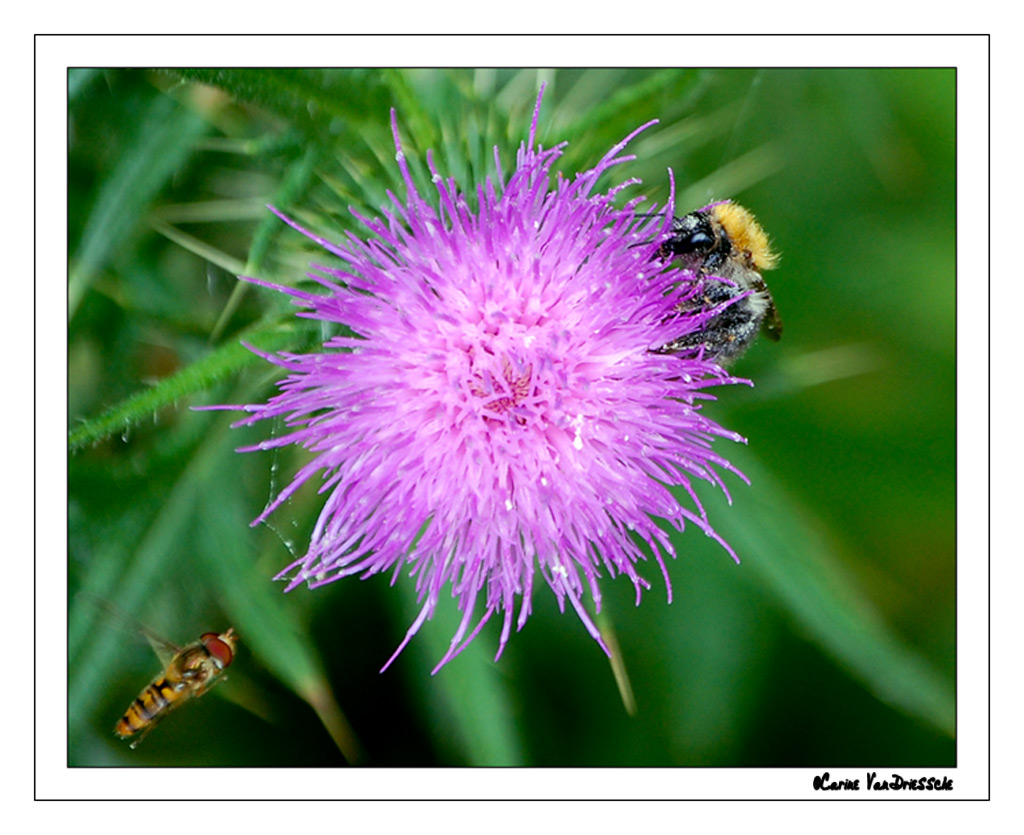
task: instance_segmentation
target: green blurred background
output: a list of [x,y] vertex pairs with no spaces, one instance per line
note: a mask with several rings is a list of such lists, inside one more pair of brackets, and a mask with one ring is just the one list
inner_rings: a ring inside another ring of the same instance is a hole
[[[198,71],[74,70],[69,73],[69,763],[73,765],[254,765],[829,766],[954,766],[954,706],[954,208],[954,70],[580,70],[268,70]],[[509,172],[541,82],[547,83],[538,138],[546,146],[569,140],[562,171],[586,169],[630,130],[655,117],[662,121],[630,145],[638,161],[612,170],[612,177],[641,176],[645,184],[627,191],[664,203],[673,168],[679,213],[730,196],[754,210],[783,256],[769,281],[786,329],[781,343],[758,342],[735,368],[757,385],[722,390],[708,413],[749,438],[749,447],[718,445],[753,481],[727,478],[735,503],[702,489],[712,522],[743,559],[740,566],[693,529],[675,539],[680,557],[669,565],[676,599],[668,606],[657,567],[645,567],[654,587],[637,609],[628,580],[605,582],[602,628],[615,636],[636,704],[632,716],[607,660],[572,612],[560,614],[547,588],[537,588],[533,617],[494,664],[499,623],[489,625],[465,654],[431,677],[458,619],[450,600],[385,674],[378,673],[417,612],[408,578],[347,579],[322,589],[285,594],[270,578],[304,548],[320,500],[304,489],[261,528],[248,525],[305,458],[294,451],[240,455],[233,448],[261,440],[272,426],[230,431],[231,413],[190,411],[189,406],[264,400],[279,374],[238,346],[242,339],[270,350],[306,350],[324,336],[273,292],[237,283],[239,272],[285,283],[300,281],[310,260],[330,260],[264,210],[270,201],[328,237],[356,227],[347,207],[375,214],[391,188],[401,195],[387,114],[396,107],[407,155],[420,160],[428,148],[468,192],[492,170],[495,143]],[[114,722],[160,666],[130,618],[182,643],[232,624],[244,641],[228,682],[164,722],[135,752],[112,735]],[[125,613],[113,617],[82,590]]]

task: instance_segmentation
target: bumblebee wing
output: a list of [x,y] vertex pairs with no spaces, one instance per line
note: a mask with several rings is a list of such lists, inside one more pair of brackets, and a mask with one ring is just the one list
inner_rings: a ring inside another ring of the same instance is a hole
[[762,331],[768,338],[774,341],[779,341],[781,337],[783,328],[782,323],[775,306],[773,302],[771,302],[766,312],[762,325]]

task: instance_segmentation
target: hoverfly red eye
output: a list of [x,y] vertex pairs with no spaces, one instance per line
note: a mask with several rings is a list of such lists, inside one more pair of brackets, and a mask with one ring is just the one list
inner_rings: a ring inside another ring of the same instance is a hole
[[233,659],[233,636],[230,630],[222,636],[217,633],[204,633],[201,637],[201,641],[211,656],[217,660],[222,668],[228,666]]

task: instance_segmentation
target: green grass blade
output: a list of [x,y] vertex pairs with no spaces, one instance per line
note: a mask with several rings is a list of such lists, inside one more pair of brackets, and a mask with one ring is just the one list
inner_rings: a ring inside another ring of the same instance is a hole
[[313,708],[350,764],[362,760],[362,748],[336,701],[313,639],[300,622],[294,600],[283,594],[283,586],[272,582],[271,577],[260,572],[246,546],[253,539],[238,535],[248,527],[252,514],[244,507],[243,496],[233,485],[234,470],[226,460],[204,484],[198,505],[198,531],[196,558],[202,567],[202,573],[219,591],[222,603],[245,645],[286,685]]
[[[195,511],[198,489],[210,475],[218,459],[225,454],[227,427],[226,422],[208,432],[152,517],[137,542],[124,539],[115,547],[105,548],[94,556],[84,589],[87,593],[103,600],[130,616],[142,611],[152,611],[153,602],[161,593],[161,581],[182,558],[181,547]],[[113,628],[95,629],[99,614],[94,604],[79,596],[71,601],[69,617],[69,645],[83,647],[78,655],[69,657],[68,697],[69,701],[69,736],[75,739],[94,710],[107,683],[117,675],[125,639],[123,630]]]
[[[229,377],[243,368],[253,365],[262,365],[266,362],[248,350],[237,340],[216,348],[204,357],[145,391],[132,396],[99,416],[89,419],[69,433],[69,448],[74,451],[112,436],[121,434],[161,409],[174,404],[182,398],[207,389],[214,383]],[[241,335],[240,339],[265,351],[276,351],[288,347],[295,349],[297,343],[304,343],[305,339],[293,326],[289,325],[255,329]]]
[[955,704],[953,683],[947,680],[888,624],[823,537],[805,518],[780,484],[750,456],[738,450],[730,458],[751,479],[752,487],[737,494],[737,507],[708,509],[718,531],[742,558],[742,574],[767,588],[800,629],[882,701],[905,713],[926,722],[950,736],[955,729]]
[[122,245],[138,226],[137,221],[170,178],[183,164],[192,152],[196,141],[206,129],[205,123],[195,114],[181,107],[172,99],[160,96],[139,119],[135,141],[128,143],[120,160],[100,189],[76,250],[72,255],[68,289],[68,315],[71,319],[95,276],[104,267],[114,250]]
[[185,68],[168,70],[170,74],[184,80],[210,85],[225,91],[236,101],[257,105],[303,130],[311,141],[329,143],[337,140],[335,120],[361,126],[368,121],[365,114],[373,112],[386,114],[389,102],[379,81],[379,71],[353,71],[283,68],[251,69],[230,69]]
[[[299,158],[291,162],[271,202],[278,208],[287,211],[293,203],[301,201],[315,181],[314,169],[320,155],[316,146],[310,145]],[[237,274],[261,275],[263,264],[272,243],[286,227],[277,216],[268,210],[264,210],[252,239],[246,263]],[[249,286],[246,282],[237,282],[211,334],[211,341],[217,341],[238,307]]]
[[[405,651],[415,659],[405,670],[411,682],[420,692],[417,702],[428,710],[423,722],[434,736],[435,745],[441,749],[456,748],[455,758],[473,766],[515,766],[526,764],[514,715],[513,702],[507,681],[493,657],[493,636],[485,634],[477,637],[463,652],[431,677],[429,671],[449,649],[449,640],[458,627],[462,615],[453,599],[444,595],[438,604],[433,618],[424,624]],[[410,624],[421,607],[415,602],[415,588],[412,579],[404,576],[397,584],[404,598],[404,615]]]

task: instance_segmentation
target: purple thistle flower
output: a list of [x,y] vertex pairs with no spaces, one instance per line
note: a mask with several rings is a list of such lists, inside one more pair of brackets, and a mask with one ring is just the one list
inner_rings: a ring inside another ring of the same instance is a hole
[[[663,555],[675,556],[669,536],[651,517],[663,518],[680,531],[690,521],[736,556],[714,532],[690,483],[696,477],[725,488],[714,468],[733,469],[710,449],[714,436],[744,440],[705,417],[700,408],[710,385],[742,382],[700,356],[662,355],[652,349],[702,327],[713,312],[680,312],[679,301],[699,291],[693,275],[665,265],[654,256],[670,225],[672,202],[658,215],[635,213],[640,197],[617,209],[612,198],[635,179],[602,193],[595,188],[602,173],[635,157],[619,155],[640,127],[574,180],[550,174],[566,143],[545,150],[535,145],[540,97],[527,141],[518,150],[516,168],[506,183],[495,148],[498,177],[477,186],[475,211],[451,179],[441,178],[428,151],[427,164],[437,191],[436,205],[420,196],[410,174],[392,111],[396,157],[407,191],[405,203],[392,193],[382,221],[355,216],[373,235],[366,241],[349,232],[343,243],[329,243],[274,210],[284,221],[345,261],[348,270],[320,267],[310,276],[327,291],[319,294],[248,279],[291,296],[305,317],[346,325],[355,335],[331,337],[320,354],[260,354],[289,373],[268,403],[229,407],[253,413],[236,425],[282,417],[288,433],[242,451],[300,444],[315,456],[252,524],[262,521],[302,484],[320,472],[325,500],[307,552],[281,572],[290,590],[303,583],[313,588],[349,575],[391,572],[393,584],[406,564],[415,578],[421,610],[385,670],[433,612],[444,592],[457,598],[463,618],[435,672],[468,645],[493,614],[503,615],[497,659],[513,628],[522,629],[531,611],[532,590],[541,580],[553,591],[563,612],[567,599],[596,641],[608,652],[582,601],[587,592],[600,610],[599,576],[625,574],[636,588],[637,602],[649,584],[638,572],[638,563],[653,555],[672,594]],[[690,500],[682,504],[669,487],[680,487]]]

